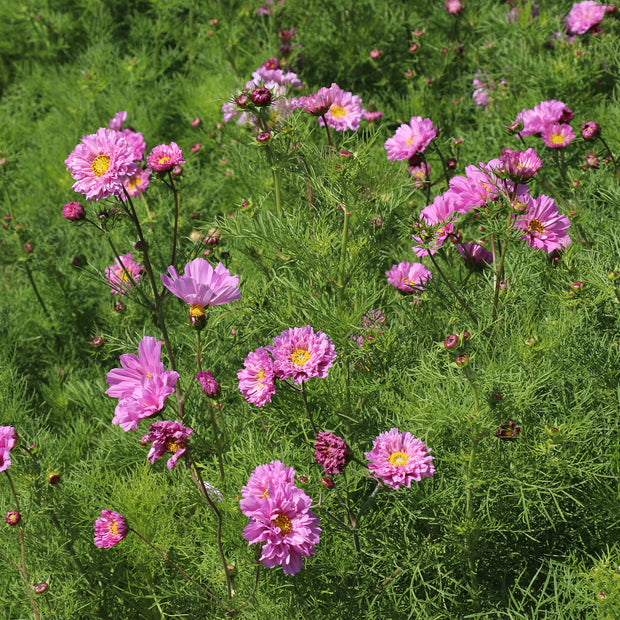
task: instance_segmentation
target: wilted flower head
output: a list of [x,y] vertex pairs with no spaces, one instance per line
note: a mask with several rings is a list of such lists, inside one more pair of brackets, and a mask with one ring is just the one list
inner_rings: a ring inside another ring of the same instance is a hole
[[434,473],[433,458],[424,442],[408,432],[400,433],[397,428],[393,428],[389,431],[381,434],[374,440],[372,451],[366,452],[365,456],[368,460],[371,473],[396,490],[404,484],[408,489],[413,481],[420,481],[422,477],[432,477]]
[[248,402],[260,407],[264,406],[267,402],[271,402],[271,398],[275,392],[275,378],[274,373],[273,360],[268,349],[262,347],[254,351],[249,353],[244,362],[244,368],[239,370],[237,374],[239,381],[239,389]]
[[175,421],[163,421],[159,420],[152,423],[148,433],[143,436],[141,440],[142,445],[153,443],[146,458],[153,464],[167,452],[173,453],[167,463],[167,468],[170,470],[176,465],[178,460],[187,450],[187,441],[193,433],[193,429],[184,426],[180,423]]
[[421,263],[411,263],[405,261],[393,266],[390,270],[385,272],[388,277],[388,283],[400,290],[407,293],[418,293],[422,291],[425,284],[432,277],[432,273]]
[[175,142],[171,142],[169,145],[163,144],[154,147],[151,152],[147,157],[147,165],[157,172],[165,172],[170,171],[178,164],[185,163],[181,149],[178,146]]
[[519,426],[511,420],[507,420],[500,424],[496,432],[496,436],[503,440],[515,440],[520,430]]
[[582,2],[574,3],[569,13],[566,18],[566,24],[568,33],[574,35],[579,35],[584,34],[593,27],[597,25],[601,22],[605,15],[607,7],[591,0],[587,0]]
[[18,441],[18,436],[15,430],[12,426],[0,426],[0,472],[5,471],[11,464],[11,460],[9,455],[10,451],[14,448]]
[[210,370],[198,372],[197,379],[202,388],[204,393],[209,397],[214,397],[218,395],[221,391],[220,385],[217,381],[213,376]]
[[125,538],[129,530],[126,519],[119,513],[106,509],[101,512],[101,516],[97,518],[94,524],[95,535],[94,540],[95,545],[100,548],[109,548],[117,544]]
[[504,149],[501,154],[501,160],[505,174],[512,180],[516,182],[520,182],[528,180],[533,177],[542,166],[542,160],[538,157],[533,148],[529,148],[525,151],[514,151],[510,149]]
[[122,296],[126,294],[127,290],[135,283],[139,282],[142,271],[140,263],[135,261],[133,254],[129,253],[116,259],[115,264],[106,268],[105,275],[111,287],[111,291],[114,295],[119,294]]
[[396,131],[394,136],[387,139],[384,146],[387,151],[387,156],[389,161],[402,160],[408,159],[417,153],[423,152],[431,141],[437,136],[437,130],[430,119],[419,116],[411,118],[409,124],[402,124]]
[[323,466],[325,473],[329,475],[337,474],[341,473],[347,463],[348,451],[348,447],[344,439],[328,431],[322,431],[317,434],[315,445],[315,461]]

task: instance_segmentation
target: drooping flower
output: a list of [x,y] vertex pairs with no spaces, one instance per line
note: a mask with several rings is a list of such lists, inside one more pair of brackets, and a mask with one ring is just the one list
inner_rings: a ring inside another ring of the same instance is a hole
[[111,287],[111,291],[114,295],[118,294],[122,296],[126,294],[128,289],[134,284],[138,283],[141,277],[142,269],[140,263],[135,261],[134,257],[130,252],[116,259],[115,264],[105,268],[105,276]]
[[[362,100],[358,97],[349,92],[343,90],[333,83],[330,88],[335,90],[334,97],[332,103],[324,116],[328,126],[338,131],[344,131],[348,129],[357,130],[363,115]],[[322,116],[317,120],[322,127],[325,123]]]
[[313,377],[325,378],[336,356],[335,347],[327,335],[320,331],[315,332],[311,326],[289,328],[273,339],[273,346],[271,350],[274,362],[274,375],[282,380],[292,378],[295,384],[299,384]]
[[95,545],[100,548],[109,548],[119,543],[124,539],[129,531],[129,528],[126,519],[120,514],[111,510],[107,509],[101,512],[101,516],[97,518],[94,524],[95,535],[94,540]]
[[146,458],[153,464],[161,457],[168,452],[173,453],[166,464],[169,471],[176,465],[178,460],[187,450],[187,442],[189,438],[193,433],[193,429],[184,426],[180,423],[175,421],[163,421],[159,420],[152,423],[148,433],[143,436],[141,440],[142,445],[153,443]]
[[240,507],[244,515],[251,517],[257,509],[269,495],[268,489],[270,485],[275,485],[284,484],[293,485],[295,477],[295,470],[291,467],[284,465],[281,461],[275,460],[267,464],[261,465],[255,468],[252,472],[246,485],[241,490],[242,499],[240,501]]
[[457,245],[457,249],[464,259],[467,266],[472,269],[481,269],[493,263],[493,255],[480,244],[476,243],[463,242],[463,243]]
[[186,264],[183,277],[179,275],[173,266],[169,267],[168,271],[170,275],[162,274],[161,279],[165,287],[178,297],[190,305],[190,316],[196,320],[205,316],[205,307],[225,304],[239,300],[241,296],[238,286],[239,282],[239,276],[232,276],[226,267],[220,262],[214,269],[208,261],[199,256]]
[[281,565],[285,574],[294,575],[301,570],[303,557],[308,557],[316,551],[315,545],[319,543],[321,530],[319,526],[320,521],[310,509],[312,501],[304,491],[290,484],[269,484],[268,495],[253,514],[243,532],[243,536],[250,544],[263,543],[261,560],[268,569]]
[[121,196],[123,192],[123,181],[135,173],[137,165],[135,164],[132,150],[123,134],[111,129],[101,128],[94,134],[86,135],[65,161],[66,168],[76,182],[72,187],[74,191],[84,194],[87,200],[98,200],[112,196]]
[[120,111],[115,114],[113,118],[109,122],[109,128],[118,131],[122,130],[122,127],[127,117],[128,113],[127,111]]
[[575,137],[574,131],[570,125],[563,123],[555,123],[548,126],[542,132],[541,137],[544,143],[550,148],[558,149],[559,148],[565,148]]
[[373,448],[370,452],[366,452],[365,456],[368,460],[371,473],[396,490],[404,484],[408,489],[413,481],[420,481],[422,477],[432,477],[435,469],[432,463],[434,457],[429,455],[430,451],[424,442],[408,432],[400,433],[397,428],[393,428],[389,431],[381,434],[373,441]]
[[409,124],[402,124],[396,131],[393,137],[387,139],[384,146],[387,151],[387,156],[389,161],[398,161],[408,159],[414,155],[423,152],[431,141],[437,136],[437,130],[430,119],[419,116],[411,118]]
[[11,465],[10,452],[14,448],[18,441],[18,436],[15,430],[12,426],[0,426],[0,472],[5,471]]
[[574,3],[569,13],[566,18],[566,24],[568,33],[574,35],[579,35],[584,34],[589,30],[600,23],[603,19],[605,15],[607,7],[591,0],[587,0],[582,2]]
[[154,147],[146,159],[147,165],[157,172],[166,172],[171,170],[178,164],[185,163],[181,149],[178,146],[175,142],[171,142],[169,145],[163,144]]
[[[150,178],[152,171],[150,168],[143,168],[139,167],[134,174],[126,179],[123,184],[128,195],[133,198],[138,196],[146,191],[150,182]],[[124,192],[121,196],[122,201],[126,199]]]
[[516,182],[520,182],[528,180],[533,177],[542,166],[542,161],[532,147],[524,151],[514,151],[510,149],[504,149],[501,154],[501,160],[505,174],[512,180]]
[[348,447],[344,439],[328,431],[322,431],[317,434],[314,453],[316,462],[323,466],[325,473],[329,475],[337,474],[341,473],[347,463],[348,453]]
[[221,391],[220,385],[217,381],[213,376],[210,370],[202,371],[197,373],[197,379],[202,388],[202,389],[206,396],[212,398],[218,395]]
[[401,291],[408,293],[421,293],[426,282],[432,277],[432,273],[421,263],[417,262],[411,263],[405,261],[393,266],[390,270],[385,272],[388,277],[388,282]]
[[260,407],[264,406],[266,402],[271,402],[271,398],[275,392],[275,381],[273,364],[273,360],[269,352],[266,348],[261,347],[255,351],[249,353],[244,362],[244,368],[239,370],[237,374],[239,381],[239,389],[248,402]]
[[568,217],[559,213],[558,208],[553,199],[545,195],[540,195],[536,199],[530,198],[525,213],[517,217],[515,224],[516,228],[524,230],[526,234],[522,239],[526,240],[532,247],[538,250],[542,249],[549,253],[567,247],[571,241],[566,230],[570,227],[570,221]]

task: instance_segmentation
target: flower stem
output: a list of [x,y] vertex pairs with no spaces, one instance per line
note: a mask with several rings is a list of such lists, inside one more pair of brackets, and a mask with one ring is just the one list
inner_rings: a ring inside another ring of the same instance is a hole
[[610,149],[607,143],[602,137],[599,133],[599,138],[601,142],[602,142],[610,156],[618,179],[620,180],[620,172],[616,163],[616,161],[611,150]]
[[278,167],[273,162],[272,167],[272,171],[274,183],[274,187],[276,206],[276,212],[279,218],[281,211],[281,205],[280,182],[280,176]]
[[346,285],[345,281],[346,259],[346,253],[348,241],[349,223],[350,214],[345,208],[345,212],[342,235],[341,242],[340,260],[337,284],[339,291],[340,298],[342,299],[344,295],[344,289]]
[[326,130],[327,136],[328,144],[332,149],[333,147],[333,143],[332,143],[328,125],[326,119],[325,114],[321,115],[321,119],[322,118],[324,122],[324,126]]
[[[493,322],[497,317],[497,306],[499,295],[500,286],[503,279],[503,270],[505,257],[508,244],[508,234],[501,249],[499,264],[495,263],[496,256],[495,249],[495,245],[493,242],[493,252],[494,264],[497,265],[494,280],[493,314]],[[509,212],[507,226],[507,231],[509,230],[512,222],[512,214]]]
[[172,190],[174,198],[175,210],[174,220],[173,237],[172,253],[170,263],[170,265],[174,266],[176,256],[177,242],[178,229],[179,209],[179,198],[177,189],[175,185],[173,176],[171,171],[167,174],[169,174],[170,186]]
[[305,384],[302,384],[301,393],[307,415],[313,432],[314,432],[315,436],[318,435],[318,432],[312,417],[311,411],[308,402],[307,395],[305,389]]
[[39,304],[43,310],[46,315],[50,314],[47,309],[39,292],[35,282],[30,268],[28,264],[28,261],[24,261],[24,266],[26,273],[31,285]]

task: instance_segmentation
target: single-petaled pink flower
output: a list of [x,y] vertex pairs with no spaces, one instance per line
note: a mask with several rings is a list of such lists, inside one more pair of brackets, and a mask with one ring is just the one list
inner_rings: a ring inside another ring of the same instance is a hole
[[11,465],[11,461],[9,453],[14,448],[18,441],[18,436],[15,430],[12,426],[0,426],[0,472],[5,471]]
[[248,524],[244,529],[243,536],[250,544],[263,543],[261,560],[268,569],[281,565],[285,574],[294,575],[301,570],[303,557],[308,557],[315,552],[315,545],[319,542],[321,530],[319,526],[320,521],[310,509],[312,501],[302,490],[290,484],[282,483],[268,486],[268,495],[253,513]]
[[119,294],[122,296],[126,294],[128,289],[135,283],[139,282],[142,271],[140,263],[135,261],[134,257],[130,252],[116,259],[115,264],[105,268],[105,276],[111,287],[111,291],[114,295]]
[[544,143],[550,148],[556,149],[561,148],[565,148],[575,137],[574,131],[570,125],[563,123],[555,123],[548,126],[542,132],[541,137]]
[[117,131],[121,131],[124,123],[128,115],[128,111],[120,111],[115,114],[113,118],[109,122],[109,128]]
[[605,16],[607,5],[601,5],[597,2],[591,0],[587,0],[582,2],[574,3],[569,13],[566,18],[566,24],[568,33],[574,35],[579,35],[584,34],[593,27],[599,24]]
[[408,293],[421,293],[426,282],[432,277],[432,273],[421,263],[417,262],[411,263],[405,261],[393,266],[386,274],[388,277],[388,282],[401,291]]
[[419,258],[435,254],[449,236],[453,234],[454,230],[454,226],[451,220],[440,224],[434,227],[425,228],[422,222],[416,223],[416,230],[412,235],[412,239],[414,243],[412,250]]
[[180,423],[175,421],[158,421],[152,422],[148,433],[143,436],[141,440],[142,445],[153,443],[146,458],[153,464],[161,457],[168,452],[173,453],[167,462],[167,468],[170,470],[176,465],[178,460],[187,450],[187,442],[189,438],[193,433],[193,429],[184,426]]
[[169,267],[168,271],[170,275],[162,274],[161,278],[165,287],[178,297],[190,305],[190,316],[196,320],[205,316],[205,307],[220,305],[236,301],[242,297],[238,287],[239,281],[239,276],[231,275],[228,269],[220,262],[214,269],[208,261],[199,256],[186,264],[183,277],[179,275],[173,266]]
[[368,460],[371,473],[396,490],[404,484],[408,489],[413,481],[420,481],[422,477],[432,477],[434,473],[433,458],[424,442],[408,432],[400,433],[397,428],[393,428],[389,431],[381,434],[373,441],[373,448],[370,452],[366,452],[365,456]]
[[409,124],[402,124],[396,131],[394,136],[387,139],[384,146],[387,151],[387,156],[389,161],[402,160],[408,159],[414,155],[423,152],[431,141],[437,136],[437,130],[430,119],[419,116],[411,118]]
[[493,255],[481,245],[477,243],[464,242],[457,245],[457,249],[464,259],[467,266],[474,269],[480,269],[493,263]]
[[163,144],[154,147],[146,159],[147,165],[157,172],[166,172],[171,170],[178,164],[185,163],[181,149],[178,146],[175,142],[171,142],[169,145]]
[[71,187],[74,191],[84,194],[87,200],[98,200],[112,196],[121,196],[123,192],[123,181],[135,173],[137,165],[135,164],[132,149],[122,133],[111,129],[101,128],[94,134],[86,135],[65,161],[66,169],[70,171],[72,178],[77,182]]
[[261,465],[255,468],[252,472],[246,485],[241,490],[242,499],[240,501],[240,508],[244,515],[251,517],[252,515],[268,495],[268,491],[269,485],[287,484],[293,485],[296,473],[294,469],[285,465],[281,461],[275,460],[267,464]]
[[[144,168],[138,167],[135,173],[129,177],[126,178],[123,184],[127,193],[131,198],[136,197],[145,192],[150,182],[150,178],[152,171],[150,168]],[[126,198],[125,194],[123,193],[120,198],[124,201]]]
[[515,227],[522,230],[526,233],[522,239],[526,240],[532,247],[538,250],[542,249],[548,253],[567,247],[571,241],[567,231],[570,225],[570,221],[568,217],[559,213],[558,208],[553,199],[545,195],[540,195],[536,199],[530,198],[525,213],[516,218]]
[[563,102],[556,100],[545,100],[536,105],[533,109],[525,109],[517,115],[516,122],[523,122],[523,127],[519,134],[522,137],[541,134],[547,127],[552,125],[557,122],[568,123],[573,117],[573,113]]
[[[324,116],[328,126],[338,131],[344,131],[348,129],[357,130],[363,115],[362,100],[358,97],[349,92],[343,90],[333,83],[330,88],[335,90],[335,94],[332,103]],[[317,120],[322,127],[325,123],[322,116]]]
[[101,516],[97,518],[94,524],[95,535],[94,540],[95,545],[100,548],[109,548],[117,544],[125,538],[129,530],[126,519],[120,514],[111,510],[107,509],[101,512]]
[[347,463],[348,455],[348,447],[344,439],[328,431],[322,431],[317,434],[316,440],[314,445],[315,449],[314,453],[316,462],[323,466],[324,470],[327,475],[340,474]]
[[333,103],[337,94],[341,89],[334,82],[329,88],[325,87],[320,88],[317,93],[312,94],[298,98],[297,103],[298,107],[311,114],[318,116],[325,114]]
[[452,178],[449,183],[450,200],[453,204],[454,211],[458,213],[467,213],[473,208],[485,205],[499,196],[499,180],[495,174],[495,169],[501,169],[502,165],[500,159],[494,159],[487,164],[480,162],[477,166],[473,165],[465,167],[465,176],[460,175]]
[[504,172],[512,181],[519,182],[526,181],[533,177],[542,166],[542,161],[531,147],[524,151],[514,151],[510,149],[504,149],[501,154],[500,158],[502,163]]
[[335,347],[327,335],[320,331],[315,332],[311,326],[289,328],[273,339],[273,346],[270,347],[274,362],[274,375],[282,380],[292,378],[295,384],[299,384],[313,377],[325,378],[336,356]]
[[454,197],[449,190],[448,191],[435,197],[432,204],[424,208],[420,214],[421,219],[430,226],[434,226],[442,223],[451,221],[455,215],[454,204],[455,200]]
[[275,381],[273,365],[273,360],[269,352],[266,348],[261,347],[255,351],[249,353],[244,362],[244,368],[239,370],[237,374],[239,381],[239,388],[242,394],[250,404],[254,404],[260,407],[264,406],[267,402],[271,402],[271,398],[275,392]]

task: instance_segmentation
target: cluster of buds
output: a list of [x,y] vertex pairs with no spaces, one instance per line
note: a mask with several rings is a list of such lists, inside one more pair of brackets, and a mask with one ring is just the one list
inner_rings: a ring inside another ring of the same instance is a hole
[[446,337],[446,338],[443,342],[444,348],[447,350],[451,350],[457,347],[462,347],[466,345],[470,341],[471,335],[468,331],[464,331],[459,335],[453,333]]
[[504,441],[511,441],[516,439],[518,435],[521,427],[511,420],[507,420],[500,424],[496,432],[496,436],[500,439]]

